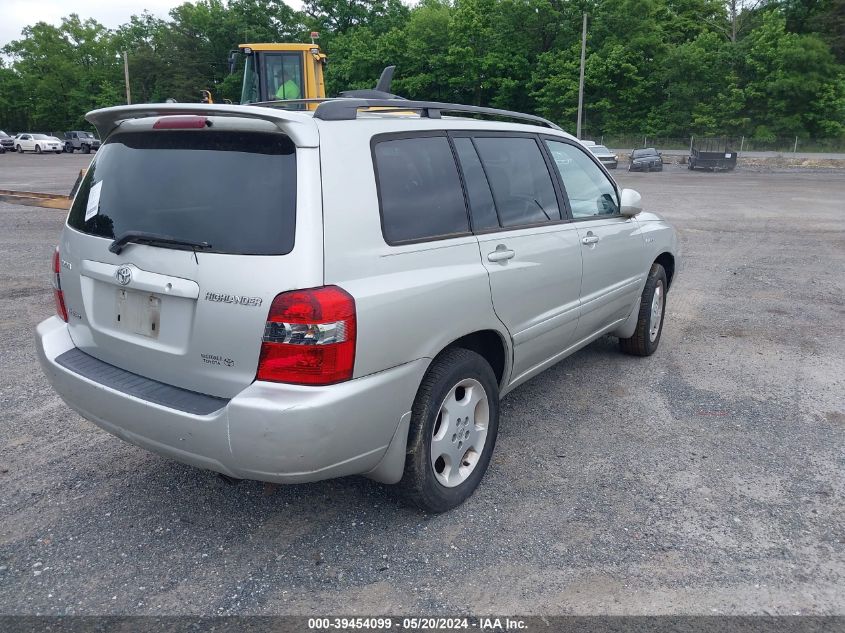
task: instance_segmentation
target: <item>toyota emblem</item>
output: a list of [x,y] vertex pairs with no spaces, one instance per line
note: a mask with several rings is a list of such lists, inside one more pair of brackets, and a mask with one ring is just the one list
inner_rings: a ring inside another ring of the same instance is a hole
[[121,266],[115,271],[115,276],[120,285],[126,286],[130,283],[132,274],[130,266]]

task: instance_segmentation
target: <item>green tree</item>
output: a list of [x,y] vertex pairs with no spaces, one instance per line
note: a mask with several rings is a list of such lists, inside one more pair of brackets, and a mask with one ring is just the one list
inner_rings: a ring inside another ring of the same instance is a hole
[[58,131],[68,126],[84,126],[84,114],[89,110],[106,105],[115,105],[111,100],[115,93],[110,86],[120,82],[119,59],[108,30],[96,21],[89,19],[83,21],[75,14],[71,14],[57,27],[41,22],[23,30],[23,39],[14,41],[4,47],[3,52],[13,58],[13,69],[19,80],[18,103],[29,104],[27,125],[35,130]]
[[781,14],[772,12],[765,15],[761,25],[755,29],[742,41],[746,102],[745,112],[754,125],[779,136],[821,137],[842,135],[845,122],[845,90],[842,67],[837,65],[828,45],[819,36],[790,33],[786,31],[786,21]]

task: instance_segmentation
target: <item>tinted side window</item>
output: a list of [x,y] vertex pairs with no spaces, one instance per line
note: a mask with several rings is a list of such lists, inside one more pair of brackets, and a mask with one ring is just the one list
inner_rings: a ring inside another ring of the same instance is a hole
[[380,199],[384,237],[389,244],[466,233],[469,229],[465,203],[456,165],[447,137],[416,137],[403,139],[381,141],[376,144],[374,152]]
[[561,216],[551,178],[540,148],[533,138],[511,137],[476,137],[474,141],[490,183],[502,227],[519,226],[560,220]]
[[618,214],[619,210],[614,186],[597,165],[581,150],[567,143],[555,141],[546,141],[561,176],[574,218]]
[[471,210],[474,230],[480,230],[499,227],[499,222],[491,190],[485,174],[471,139],[467,138],[455,138],[454,144],[460,162]]

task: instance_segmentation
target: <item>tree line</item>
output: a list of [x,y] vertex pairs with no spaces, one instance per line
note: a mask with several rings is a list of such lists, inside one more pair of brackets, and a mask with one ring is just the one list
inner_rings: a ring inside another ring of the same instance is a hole
[[582,13],[589,15],[585,76],[585,137],[633,132],[662,136],[697,134],[743,136],[760,141],[786,136],[845,140],[845,0],[423,0],[411,7],[398,0],[306,0],[300,12],[279,0],[195,0],[173,8],[166,20],[144,12],[118,28],[109,30],[93,19],[71,14],[57,26],[40,22],[22,29],[21,37],[0,48],[0,129],[48,131],[85,128],[84,114],[91,109],[125,103],[122,52],[128,53],[132,102],[199,101],[201,89],[210,89],[217,99],[239,100],[241,76],[228,73],[227,54],[241,42],[305,42],[314,29],[329,59],[326,74],[328,95],[347,89],[372,87],[385,64],[398,66],[392,90],[410,98],[470,103],[541,114],[574,131],[577,106]]

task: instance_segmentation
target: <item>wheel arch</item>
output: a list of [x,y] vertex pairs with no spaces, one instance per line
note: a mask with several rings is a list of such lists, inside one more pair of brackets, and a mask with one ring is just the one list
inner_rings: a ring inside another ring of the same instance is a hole
[[500,388],[504,388],[506,376],[510,366],[510,352],[505,337],[499,332],[490,328],[469,333],[456,339],[444,347],[435,357],[450,349],[461,348],[476,352],[488,362],[493,370]]
[[673,255],[667,251],[666,251],[657,256],[653,263],[660,264],[665,270],[667,278],[667,289],[671,288],[673,278],[675,271],[675,259]]

